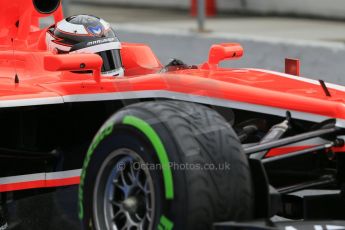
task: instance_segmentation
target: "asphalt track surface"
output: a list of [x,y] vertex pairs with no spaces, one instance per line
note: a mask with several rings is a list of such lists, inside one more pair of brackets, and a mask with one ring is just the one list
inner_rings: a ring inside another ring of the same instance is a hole
[[284,59],[287,57],[301,59],[301,76],[317,79],[321,79],[330,82],[345,85],[345,47],[341,44],[330,44],[326,43],[314,44],[311,42],[298,42],[264,41],[248,38],[232,38],[225,35],[217,35],[189,33],[179,34],[174,31],[159,34],[152,31],[144,32],[137,32],[132,29],[128,29],[122,27],[118,30],[118,36],[122,41],[135,42],[139,42],[148,44],[164,64],[168,63],[171,58],[178,58],[189,64],[198,64],[207,60],[209,48],[215,43],[232,42],[238,42],[243,46],[245,54],[241,59],[223,62],[223,66],[230,67],[240,67],[261,68],[279,71],[284,71]]
[[208,33],[197,33],[192,31],[196,26],[196,21],[185,11],[178,11],[158,9],[126,7],[114,5],[89,4],[77,4],[73,3],[69,11],[71,15],[85,13],[97,15],[112,23],[122,41],[145,43],[150,46],[164,64],[169,62],[170,58],[178,58],[190,64],[198,64],[204,62],[207,58],[209,49],[212,44],[226,42],[236,42],[242,44],[246,55],[240,60],[227,61],[223,66],[232,67],[242,67],[261,68],[279,71],[284,71],[284,61],[286,57],[301,59],[301,75],[305,77],[324,80],[330,82],[345,85],[345,22],[341,21],[320,20],[303,18],[256,17],[241,15],[221,15],[207,20],[206,27],[212,31]]

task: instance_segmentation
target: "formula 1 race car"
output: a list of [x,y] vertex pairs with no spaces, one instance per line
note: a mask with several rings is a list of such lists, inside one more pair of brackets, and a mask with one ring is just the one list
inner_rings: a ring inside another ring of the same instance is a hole
[[[122,43],[121,56],[124,73],[122,77],[106,76],[102,75],[105,63],[102,55],[95,53],[52,52],[47,48],[46,35],[49,28],[39,29],[39,18],[52,16],[56,22],[63,20],[60,0],[1,0],[0,5],[0,222],[0,229],[124,229],[128,230],[151,229],[317,229],[345,229],[345,158],[344,154],[345,116],[345,87],[299,77],[299,61],[286,59],[286,73],[257,69],[225,69],[218,65],[223,61],[242,57],[243,49],[238,43],[212,45],[207,62],[197,66],[188,66],[176,59],[164,68],[148,46],[141,44]],[[96,34],[101,30],[93,25],[88,29]]]

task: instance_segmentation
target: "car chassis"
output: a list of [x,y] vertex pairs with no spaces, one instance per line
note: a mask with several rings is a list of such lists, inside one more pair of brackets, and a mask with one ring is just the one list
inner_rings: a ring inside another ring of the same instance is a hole
[[[252,69],[227,69],[219,67],[220,62],[242,57],[244,49],[238,44],[216,44],[211,47],[208,61],[198,66],[188,66],[176,60],[169,68],[162,66],[149,47],[142,44],[123,43],[122,56],[127,77],[121,79],[105,78],[101,75],[102,62],[96,54],[75,54],[57,55],[46,51],[44,36],[46,32],[38,27],[38,18],[53,15],[56,21],[63,19],[60,0],[52,0],[50,4],[37,0],[3,0],[0,5],[11,12],[11,18],[6,14],[0,15],[0,21],[3,25],[0,35],[0,71],[4,77],[0,79],[0,122],[2,129],[0,133],[0,191],[1,204],[0,215],[0,229],[37,228],[51,226],[52,216],[68,215],[78,223],[76,207],[70,204],[79,204],[79,213],[82,217],[82,201],[88,191],[83,189],[85,178],[96,173],[87,173],[89,165],[100,155],[93,154],[108,136],[107,129],[109,122],[117,123],[115,127],[122,132],[122,128],[135,132],[133,127],[127,127],[124,119],[119,121],[118,116],[136,113],[141,106],[151,113],[150,119],[140,121],[145,132],[161,131],[171,122],[158,117],[158,121],[149,123],[157,106],[176,108],[172,117],[183,114],[180,107],[196,109],[189,118],[179,117],[189,121],[189,128],[199,131],[198,124],[206,124],[200,117],[201,112],[216,117],[221,123],[219,130],[229,135],[240,147],[237,154],[246,154],[242,164],[249,164],[254,207],[252,217],[241,222],[214,221],[213,229],[284,229],[288,230],[311,229],[345,229],[344,194],[345,182],[344,131],[345,109],[343,102],[345,87],[299,77],[299,61],[286,59],[286,73]],[[160,229],[172,229],[173,224],[163,215],[158,224]],[[174,190],[165,180],[165,196],[169,198],[166,206],[170,206]],[[169,141],[167,131],[161,141],[169,146],[175,141]],[[83,70],[93,70],[91,75],[79,74]],[[84,228],[92,228],[87,219]],[[137,141],[145,140],[141,132]],[[222,149],[225,157],[232,154]],[[66,220],[68,228],[75,225]],[[84,115],[92,114],[92,119]],[[164,124],[157,128],[157,123]],[[130,138],[123,138],[125,143]]]

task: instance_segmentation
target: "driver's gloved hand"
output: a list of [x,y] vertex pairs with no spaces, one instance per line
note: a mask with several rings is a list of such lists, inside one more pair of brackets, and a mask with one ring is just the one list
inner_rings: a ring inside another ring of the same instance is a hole
[[186,64],[182,61],[178,59],[173,59],[159,72],[167,72],[180,70],[189,69],[197,69],[197,66],[190,66]]

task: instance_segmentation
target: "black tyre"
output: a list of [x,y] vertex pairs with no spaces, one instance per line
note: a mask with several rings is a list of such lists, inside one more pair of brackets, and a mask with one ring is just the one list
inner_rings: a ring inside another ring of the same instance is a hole
[[126,107],[109,119],[96,136],[88,152],[84,163],[79,192],[80,217],[85,229],[186,229],[210,229],[213,222],[229,220],[243,220],[251,218],[252,208],[252,191],[250,174],[247,161],[237,137],[233,130],[219,114],[207,107],[191,103],[175,101],[157,101],[136,104]]

